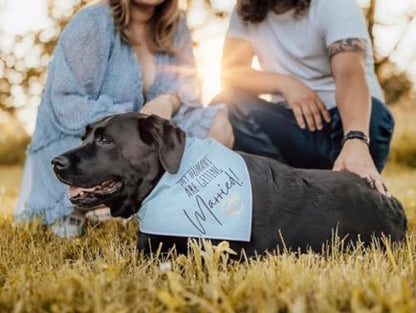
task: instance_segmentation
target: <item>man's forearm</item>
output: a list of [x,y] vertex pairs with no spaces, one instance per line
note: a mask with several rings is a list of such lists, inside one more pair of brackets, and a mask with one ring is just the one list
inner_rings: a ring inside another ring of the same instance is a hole
[[336,80],[336,99],[337,105],[343,124],[344,134],[345,134],[352,130],[362,131],[369,136],[369,127],[371,111],[371,99],[368,85],[366,80],[365,73],[356,73],[354,74],[346,74]]
[[[371,112],[371,99],[367,82],[365,76],[364,71],[356,71],[354,75],[348,75],[352,73],[346,70],[341,78],[336,78],[336,88],[337,86],[336,96],[337,104],[343,124],[344,134],[352,130],[357,130],[369,135],[369,128]],[[334,163],[333,169],[337,171],[346,171],[354,173],[365,179],[370,186],[377,189],[380,193],[389,196],[390,195],[375,165],[368,146],[359,139],[355,140],[349,140],[344,143],[340,153]]]
[[332,72],[336,83],[336,101],[342,121],[345,134],[352,130],[356,130],[361,131],[368,135],[371,110],[371,99],[368,84],[366,79],[365,64],[367,43],[365,39],[361,38],[346,38],[332,43],[328,48],[328,55],[331,61]]
[[264,94],[279,94],[283,93],[283,86],[289,76],[271,72],[265,72],[246,67],[236,67],[234,68],[222,70],[222,81],[223,89],[239,89],[255,95]]

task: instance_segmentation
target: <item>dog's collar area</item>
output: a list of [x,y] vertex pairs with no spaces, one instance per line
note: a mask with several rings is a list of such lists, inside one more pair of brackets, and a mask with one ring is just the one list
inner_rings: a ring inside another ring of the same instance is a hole
[[212,139],[201,139],[192,138],[187,140],[185,150],[178,173],[174,174],[165,173],[150,194],[145,198],[139,211],[136,216],[140,221],[140,230],[144,233],[158,235],[189,237],[200,237],[223,240],[249,241],[251,236],[252,200],[251,182],[245,162],[239,154],[226,148]]

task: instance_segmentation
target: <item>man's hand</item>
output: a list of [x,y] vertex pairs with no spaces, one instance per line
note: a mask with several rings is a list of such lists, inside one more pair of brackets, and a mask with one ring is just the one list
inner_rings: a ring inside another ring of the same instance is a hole
[[149,115],[154,114],[166,119],[170,119],[175,112],[177,107],[175,102],[179,102],[177,96],[172,94],[162,94],[153,99],[145,104],[140,113],[148,114]]
[[[366,77],[366,72],[365,68],[366,60],[366,49],[367,43],[365,39],[361,38],[347,38],[333,43],[328,47],[328,55],[330,59],[332,70],[336,85],[336,97],[337,105],[342,121],[344,132],[346,134],[352,130],[360,131],[368,134],[371,111],[371,98],[370,91]],[[367,144],[359,139],[350,139],[345,142],[340,154],[334,164],[334,170],[342,170],[352,172],[366,179],[371,186],[376,188],[381,193],[385,195],[390,196],[384,183],[374,164]]]
[[367,180],[371,187],[376,188],[381,193],[389,197],[391,196],[387,189],[383,180],[377,170],[370,154],[368,145],[359,139],[351,139],[346,141],[339,155],[334,164],[333,170],[338,171],[346,171],[354,173]]
[[282,84],[282,95],[292,109],[298,124],[301,129],[305,129],[306,124],[309,131],[322,130],[324,122],[330,122],[331,118],[329,112],[316,92],[308,87],[299,80],[290,76],[284,76]]

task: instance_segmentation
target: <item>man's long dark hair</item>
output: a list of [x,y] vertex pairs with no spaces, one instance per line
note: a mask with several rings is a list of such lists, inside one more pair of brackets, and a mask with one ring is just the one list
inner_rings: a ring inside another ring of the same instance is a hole
[[277,7],[281,7],[287,9],[295,9],[295,16],[300,16],[305,10],[309,8],[311,0],[237,0],[237,12],[240,17],[245,21],[253,23],[258,23],[263,21],[266,17],[269,11],[273,10]]

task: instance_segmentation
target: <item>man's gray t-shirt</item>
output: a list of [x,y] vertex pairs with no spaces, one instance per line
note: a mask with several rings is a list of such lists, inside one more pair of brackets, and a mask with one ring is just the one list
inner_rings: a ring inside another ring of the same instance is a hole
[[[255,24],[244,22],[237,14],[235,10],[232,12],[227,37],[247,40],[251,45],[255,53],[258,57],[261,68],[265,71],[291,75],[299,79],[318,94],[329,110],[336,106],[335,93],[335,82],[331,70],[330,60],[328,56],[327,47],[336,41],[349,38],[361,38],[367,40],[366,67],[366,75],[371,95],[379,99],[384,100],[380,86],[374,71],[373,55],[371,44],[363,14],[358,4],[353,0],[312,0],[310,7],[299,17],[295,18],[293,9],[283,14],[277,14],[270,11],[264,21]],[[273,95],[273,101],[284,101],[283,97],[279,95]]]

